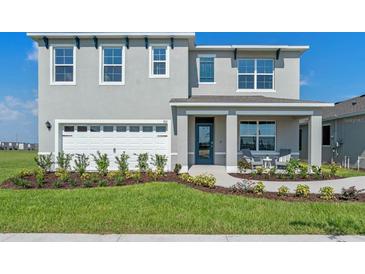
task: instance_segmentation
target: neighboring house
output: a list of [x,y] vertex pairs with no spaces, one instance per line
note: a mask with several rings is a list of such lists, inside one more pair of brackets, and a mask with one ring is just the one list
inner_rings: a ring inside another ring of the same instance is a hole
[[322,120],[319,112],[322,108],[333,104],[300,100],[300,57],[309,47],[305,46],[231,45],[204,46],[195,44],[195,33],[28,33],[30,37],[39,44],[39,153],[57,153],[61,151],[74,154],[79,153],[93,154],[97,151],[109,154],[112,169],[116,169],[114,158],[125,150],[130,156],[130,167],[134,168],[136,164],[135,153],[164,154],[168,157],[168,170],[172,169],[177,162],[185,173],[191,164],[206,164],[225,165],[228,172],[236,172],[240,149],[250,148],[254,155],[276,157],[280,149],[291,149],[293,155],[299,158],[299,119],[309,117],[311,143],[308,158],[312,164],[321,165],[321,138]]
[[[323,117],[322,136],[322,148],[323,162],[330,162],[334,161],[343,165],[348,164],[352,167],[357,167],[358,156],[360,159],[359,163],[361,168],[365,168],[365,95],[352,98],[341,102],[337,102],[333,108],[326,108],[321,111]],[[305,120],[300,127],[301,141],[302,141],[300,154],[300,158],[307,159],[307,145],[308,127]]]
[[37,144],[26,143],[18,142],[0,142],[0,150],[37,150],[38,146]]

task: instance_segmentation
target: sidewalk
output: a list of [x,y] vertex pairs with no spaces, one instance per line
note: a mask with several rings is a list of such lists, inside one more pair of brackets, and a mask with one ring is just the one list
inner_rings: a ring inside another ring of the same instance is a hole
[[179,234],[109,234],[105,235],[95,234],[73,234],[51,233],[0,233],[0,242],[365,242],[365,236],[352,235],[346,236],[322,235],[201,235]]

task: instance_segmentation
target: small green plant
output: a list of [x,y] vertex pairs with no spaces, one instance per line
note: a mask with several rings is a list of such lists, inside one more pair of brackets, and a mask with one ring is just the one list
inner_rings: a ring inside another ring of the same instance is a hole
[[320,198],[326,200],[330,200],[335,198],[334,193],[334,188],[332,187],[326,186],[321,188],[320,189]]
[[64,182],[64,181],[60,179],[56,179],[53,183],[53,187],[56,188],[61,188]]
[[300,168],[300,178],[305,179],[308,177],[308,170],[307,166],[303,165],[300,165],[299,170]]
[[238,168],[240,173],[242,173],[248,169],[251,169],[251,164],[249,163],[248,162],[246,159],[242,158],[238,161]]
[[164,173],[165,168],[167,164],[168,158],[167,159],[166,155],[159,154],[155,154],[151,159],[151,163],[154,167],[155,166],[157,173],[163,175]]
[[119,186],[123,185],[125,180],[125,177],[124,176],[120,174],[119,176],[115,177],[115,181],[114,179],[116,185]]
[[87,188],[89,188],[93,186],[93,185],[92,181],[88,180],[86,180],[82,182],[84,187]]
[[97,165],[97,170],[100,176],[106,176],[108,172],[108,168],[110,163],[108,158],[107,154],[103,153],[103,154],[98,151],[97,150],[97,155],[92,155],[96,165]]
[[18,176],[13,177],[8,180],[10,181],[16,186],[23,188],[31,188],[31,182],[25,179]]
[[130,178],[137,183],[141,182],[141,176],[142,178],[141,173],[140,171],[136,171],[130,174]]
[[45,172],[44,170],[40,168],[36,168],[34,172],[36,180],[37,187],[39,188],[43,187],[45,180]]
[[148,153],[142,153],[138,154],[134,154],[137,156],[137,163],[138,161],[137,168],[138,168],[140,172],[146,172],[148,169],[149,168],[148,161],[149,158]]
[[276,175],[276,172],[277,170],[275,166],[274,166],[270,168],[269,172],[269,176],[272,177]]
[[200,175],[194,176],[193,180],[194,184],[203,186],[205,187],[214,188],[216,182],[216,178],[212,175],[210,174],[204,174]]
[[58,168],[55,173],[55,175],[58,179],[59,180],[62,182],[68,182],[70,178],[70,174],[68,170],[62,168]]
[[179,175],[180,179],[185,182],[192,183],[193,183],[194,177],[190,175],[187,173],[183,173]]
[[320,179],[322,175],[322,171],[320,167],[313,165],[311,168],[314,175],[316,179]]
[[25,178],[33,175],[34,173],[34,171],[33,170],[25,169],[23,170],[21,170],[18,175],[18,177],[23,178]]
[[241,182],[237,182],[237,183],[230,187],[230,190],[234,193],[244,193],[245,191],[245,187],[243,183]]
[[330,175],[331,177],[335,177],[338,170],[338,166],[334,163],[333,162],[330,166]]
[[121,175],[121,172],[119,171],[109,171],[107,175],[107,179],[112,181],[116,179],[115,178]]
[[262,195],[263,194],[265,190],[265,186],[263,182],[261,181],[257,183],[256,183],[253,189],[253,192],[256,194]]
[[296,192],[295,190],[296,196],[301,197],[305,197],[305,198],[309,196],[310,192],[310,189],[308,185],[302,184],[298,184],[296,188]]
[[100,179],[98,183],[98,186],[101,187],[106,187],[108,185],[108,181],[105,179]]
[[262,167],[257,167],[256,170],[256,174],[260,176],[263,174],[264,170]]
[[80,175],[81,182],[82,180],[82,185],[86,188],[92,187],[93,185],[93,180],[99,180],[95,178],[97,177],[98,178],[100,177],[96,175],[98,174],[90,173],[84,173],[81,177]]
[[47,174],[48,171],[49,173],[51,169],[53,164],[52,157],[53,159],[52,153],[48,154],[43,154],[37,155],[34,159],[38,167],[43,169]]
[[66,170],[70,170],[70,166],[72,158],[72,154],[67,154],[63,152],[59,152],[56,158],[57,163],[58,167],[58,168]]
[[160,175],[158,171],[153,171],[152,169],[148,169],[146,173],[147,173],[148,178],[150,178],[154,181],[157,181],[160,176]]
[[296,175],[296,170],[300,168],[300,163],[298,159],[291,159],[288,163],[285,169],[286,169],[286,172],[289,178],[294,179],[295,179]]
[[77,186],[77,182],[74,178],[70,178],[68,182],[68,184],[72,187],[76,187]]
[[75,171],[81,176],[85,173],[87,168],[89,165],[89,157],[87,156],[83,153],[84,154],[76,154],[76,159],[74,161],[75,167]]
[[176,165],[175,163],[174,172],[176,175],[180,175],[179,174],[182,168],[182,165],[177,163]]
[[117,165],[118,163],[118,168],[120,172],[123,176],[127,176],[126,175],[129,170],[129,168],[128,159],[130,158],[128,154],[127,155],[125,151],[118,157],[118,156],[115,157],[116,161]]
[[279,187],[278,190],[278,196],[288,196],[289,192],[289,188],[287,186],[283,185]]

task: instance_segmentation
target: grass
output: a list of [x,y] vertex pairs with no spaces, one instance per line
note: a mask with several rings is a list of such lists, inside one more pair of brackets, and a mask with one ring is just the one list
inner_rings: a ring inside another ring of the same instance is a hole
[[158,183],[152,183],[120,187],[64,190],[0,190],[0,232],[16,232],[115,233],[196,233],[211,234],[216,233],[241,234],[365,234],[365,203],[305,202],[290,202],[251,198],[202,192],[176,183]]
[[[338,167],[336,174],[338,176],[346,178],[349,177],[361,176],[365,176],[365,172],[364,170],[360,170],[358,171],[354,169],[347,169],[340,167]],[[322,167],[322,171],[330,173],[330,165],[328,164],[322,164],[321,169]],[[301,164],[306,165],[308,164],[305,162],[301,162]]]
[[23,169],[32,168],[36,167],[36,165],[34,161],[34,157],[36,156],[36,152],[32,151],[0,151],[0,184],[6,179],[17,174],[17,173]]

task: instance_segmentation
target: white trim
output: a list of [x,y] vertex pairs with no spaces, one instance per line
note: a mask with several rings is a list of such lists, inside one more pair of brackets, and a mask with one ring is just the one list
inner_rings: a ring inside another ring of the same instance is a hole
[[187,165],[183,165],[181,168],[180,173],[187,173],[188,171],[188,166]]
[[168,170],[171,170],[171,164],[172,166],[171,157],[172,153],[171,152],[171,146],[172,142],[171,141],[172,135],[171,120],[169,119],[162,120],[150,119],[144,120],[146,119],[129,119],[125,120],[117,119],[55,119],[55,155],[58,155],[60,148],[60,144],[59,140],[60,136],[60,130],[59,128],[61,124],[84,124],[82,123],[89,124],[129,124],[167,124],[168,146],[168,153],[167,151],[168,159],[168,167],[167,165]]
[[[166,79],[170,77],[170,45],[165,43],[166,44],[150,44],[149,47],[149,78],[157,79],[161,78],[162,79]],[[163,75],[157,75],[153,74],[153,63],[157,61],[153,61],[153,48],[155,48],[156,47],[165,47],[166,49],[166,56],[165,65],[166,63],[165,74]]]
[[194,152],[188,152],[188,155],[194,155],[196,153]]
[[[108,86],[121,85],[125,85],[125,79],[126,69],[125,62],[126,64],[125,57],[125,45],[123,44],[102,44],[98,47],[99,55],[99,85]],[[122,77],[121,81],[117,82],[105,82],[104,79],[104,65],[105,67],[104,60],[104,56],[103,52],[104,48],[121,48],[122,50],[122,57],[121,55],[122,60],[122,64],[117,66],[121,66],[122,70]]]
[[178,37],[191,37],[191,38],[195,37],[195,32],[80,32],[65,32],[61,33],[57,32],[30,32],[25,35],[34,38],[41,38],[44,36],[51,38],[66,37],[73,38],[77,36],[81,38],[93,38],[94,36],[107,38],[110,37],[115,37],[126,36],[136,38],[152,37],[157,38],[159,37],[164,38],[170,38],[171,36]]
[[255,50],[278,50],[278,49],[290,51],[305,51],[311,48],[307,45],[299,46],[279,45],[197,45],[196,44],[195,49],[234,49]]
[[170,155],[173,156],[177,156],[179,154],[176,152],[171,152]]
[[170,106],[207,106],[228,107],[333,107],[335,103],[304,103],[306,102],[298,103],[254,103],[226,102],[228,103],[220,102],[222,103],[210,102],[170,102]]
[[[49,47],[50,59],[50,85],[71,86],[76,85],[76,77],[77,73],[76,68],[77,68],[76,63],[76,51],[77,49],[75,45],[71,44],[54,44]],[[62,48],[72,48],[73,50],[73,66],[72,64],[73,70],[73,81],[68,81],[70,82],[64,81],[65,82],[59,81],[55,81],[55,54],[54,49],[59,47]]]
[[215,152],[215,155],[226,155],[226,152]]
[[236,166],[226,166],[226,172],[229,173],[237,173],[238,169],[238,167]]

